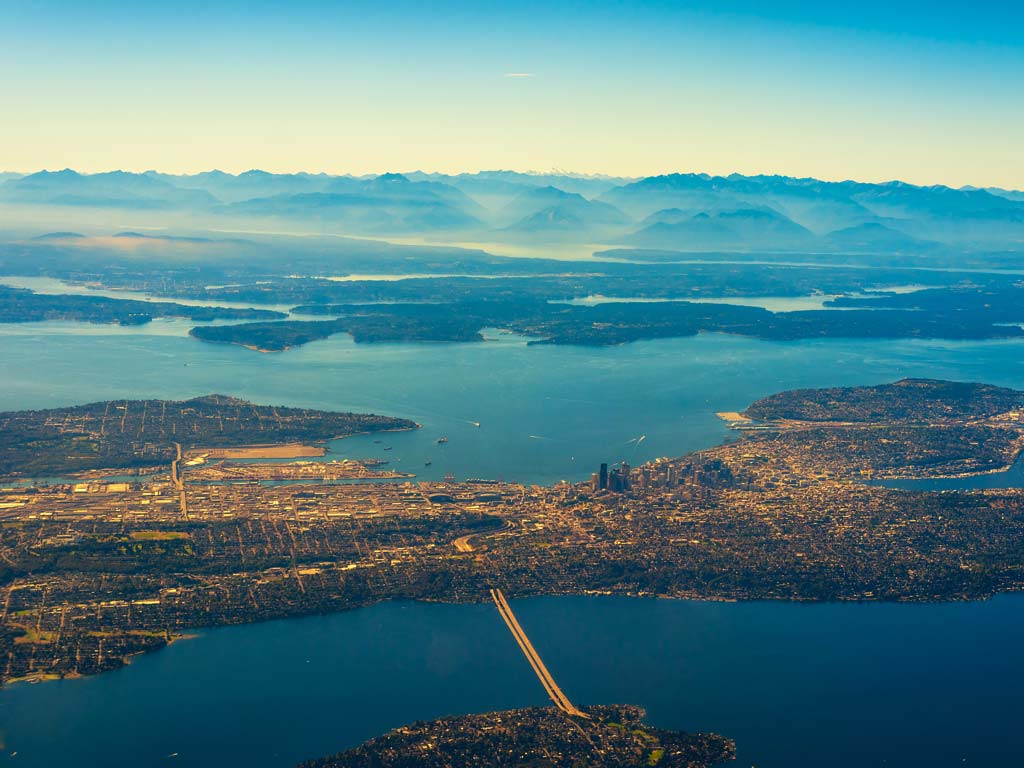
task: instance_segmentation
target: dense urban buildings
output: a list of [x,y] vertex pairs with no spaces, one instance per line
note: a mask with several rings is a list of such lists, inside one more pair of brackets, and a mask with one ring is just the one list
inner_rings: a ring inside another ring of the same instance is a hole
[[441,768],[478,766],[482,768],[513,768],[524,765],[539,768],[569,768],[573,766],[598,765],[608,768],[702,768],[731,761],[735,752],[734,744],[716,735],[680,733],[651,727],[643,722],[643,712],[630,706],[595,706],[587,708],[588,720],[568,719],[553,708],[535,708],[457,717],[405,726],[349,751],[303,764],[302,768],[374,768],[385,765],[395,768]]
[[[107,480],[95,469],[68,483],[7,485],[0,493],[3,679],[98,672],[121,665],[133,653],[156,648],[196,627],[339,610],[396,598],[442,601],[484,601],[493,587],[509,595],[611,593],[721,599],[917,600],[978,598],[1021,586],[1020,554],[1024,541],[1024,492],[1017,489],[935,492],[893,490],[874,483],[878,478],[927,477],[989,472],[1007,467],[1024,443],[1024,394],[994,387],[908,380],[883,387],[789,393],[754,404],[745,414],[723,414],[739,429],[743,439],[681,458],[599,468],[597,483],[532,486],[484,481],[428,483],[394,475],[369,462],[261,463],[210,457],[212,449],[194,447],[143,477]],[[53,466],[57,458],[5,444],[4,453],[27,466]],[[60,431],[80,409],[45,414],[45,429]],[[207,423],[218,423],[217,404],[204,401]],[[132,442],[150,465],[153,445]],[[224,417],[239,407],[237,400],[223,400]],[[125,445],[115,418],[112,442]],[[116,406],[98,404],[88,412],[107,413]],[[275,436],[273,421],[260,434],[270,441]],[[101,455],[108,455],[103,430],[97,441]],[[333,426],[336,414],[316,416]],[[29,423],[20,413],[2,418]]]

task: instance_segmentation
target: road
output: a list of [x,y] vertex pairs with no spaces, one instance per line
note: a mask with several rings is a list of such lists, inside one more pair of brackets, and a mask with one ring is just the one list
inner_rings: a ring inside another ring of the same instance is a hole
[[181,475],[180,466],[182,458],[182,452],[181,445],[175,441],[176,457],[172,462],[171,469],[172,481],[178,490],[180,495],[180,510],[184,519],[188,521],[188,513],[186,495],[183,479]]
[[500,589],[491,589],[490,593],[501,615],[541,682],[549,696],[557,707],[567,714],[576,717],[590,719],[590,716],[573,705],[554,680],[519,623],[507,601]]
[[453,544],[456,550],[461,553],[471,553],[475,551],[474,547],[471,540],[477,537],[486,537],[495,535],[510,530],[515,526],[509,521],[503,521],[502,525],[498,528],[488,531],[478,531],[459,537],[454,540]]

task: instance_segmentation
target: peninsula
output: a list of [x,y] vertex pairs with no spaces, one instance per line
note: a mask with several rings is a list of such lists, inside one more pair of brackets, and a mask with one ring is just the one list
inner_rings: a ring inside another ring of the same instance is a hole
[[[169,464],[178,451],[199,448],[220,448],[313,441],[318,442],[359,433],[411,429],[418,427],[410,420],[367,414],[341,413],[307,409],[257,405],[240,399],[214,394],[183,401],[157,400],[108,401],[64,408],[0,413],[0,476],[42,476],[108,468],[119,469]],[[298,452],[291,448],[287,456],[318,455],[322,450]]]
[[0,285],[0,323],[17,323],[56,320],[114,324],[128,326],[144,325],[155,318],[182,318],[200,322],[219,320],[271,320],[284,318],[285,314],[274,310],[217,306],[203,306],[165,301],[149,301],[71,294],[41,294],[25,289]]

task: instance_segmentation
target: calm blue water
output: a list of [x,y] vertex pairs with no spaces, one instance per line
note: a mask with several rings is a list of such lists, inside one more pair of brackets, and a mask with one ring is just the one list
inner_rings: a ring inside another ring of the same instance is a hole
[[205,344],[186,337],[189,321],[166,320],[136,329],[68,323],[46,323],[0,326],[0,357],[4,362],[0,410],[45,407],[124,397],[183,398],[218,392],[265,403],[384,413],[416,419],[422,431],[350,438],[333,444],[336,457],[378,457],[423,479],[486,477],[540,483],[587,478],[599,463],[626,459],[633,463],[711,446],[730,436],[714,412],[741,409],[759,397],[788,388],[878,383],[909,375],[977,380],[1024,388],[1024,346],[1019,342],[866,341],[774,343],[716,334],[603,348],[528,346],[522,338],[494,334],[495,341],[475,344],[403,344],[357,345],[343,334],[283,353],[262,354],[234,346]]
[[[578,702],[630,702],[645,706],[654,725],[719,731],[738,739],[742,768],[886,768],[899,766],[1017,768],[1024,763],[1024,746],[1019,739],[1020,692],[1024,679],[1024,596],[1015,595],[983,603],[932,605],[816,605],[773,603],[708,603],[621,598],[538,598],[513,602],[521,622],[567,694]],[[451,714],[545,704],[544,692],[492,605],[452,606],[392,603],[348,613],[214,630],[135,661],[129,668],[94,678],[12,687],[0,693],[5,749],[0,764],[51,768],[245,765],[272,768],[348,747],[405,722]]]
[[1021,454],[1010,467],[1003,471],[963,477],[908,479],[874,481],[870,484],[905,490],[930,491],[970,490],[1024,487],[1024,454]]
[[[585,478],[601,461],[644,460],[712,445],[730,436],[713,412],[741,409],[760,396],[795,387],[872,384],[912,375],[980,381],[1024,388],[1024,344],[1011,341],[971,343],[918,341],[769,343],[718,334],[609,348],[527,347],[522,339],[503,335],[486,344],[357,345],[343,335],[274,356],[187,339],[188,322],[162,321],[138,330],[60,323],[0,326],[0,409],[46,407],[119,397],[184,398],[218,391],[266,403],[375,412],[411,417],[424,425],[416,432],[350,438],[331,444],[335,456],[377,456],[421,477],[497,477],[539,483]],[[1024,686],[1024,597],[1004,596],[986,603],[946,605],[867,605],[715,604],[621,599],[557,598],[516,602],[522,621],[565,689],[579,702],[632,702],[647,706],[652,722],[668,727],[715,730],[739,739],[742,767],[1024,766],[1024,750],[1018,738],[1019,692]],[[137,661],[127,670],[82,680],[0,690],[0,762],[36,766],[280,766],[347,747],[411,719],[544,703],[543,692],[492,607],[389,604],[347,614],[216,630]]]

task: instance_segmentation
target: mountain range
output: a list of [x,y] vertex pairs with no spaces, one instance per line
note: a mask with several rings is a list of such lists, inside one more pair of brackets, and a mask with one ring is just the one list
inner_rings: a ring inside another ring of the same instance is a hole
[[139,212],[174,212],[243,228],[263,220],[282,230],[313,230],[365,236],[414,236],[426,239],[595,243],[648,249],[749,251],[925,252],[937,248],[1016,250],[1024,246],[1024,191],[916,185],[900,182],[870,183],[775,176],[672,174],[635,179],[564,174],[497,171],[453,175],[418,172],[357,177],[307,173],[277,174],[256,170],[234,175],[217,170],[189,175],[116,171],[86,175],[67,169],[24,174],[0,173],[0,214],[32,209],[103,208]]

